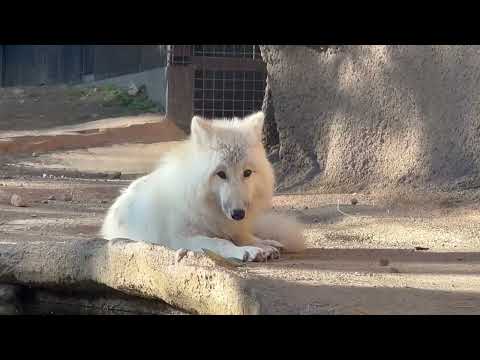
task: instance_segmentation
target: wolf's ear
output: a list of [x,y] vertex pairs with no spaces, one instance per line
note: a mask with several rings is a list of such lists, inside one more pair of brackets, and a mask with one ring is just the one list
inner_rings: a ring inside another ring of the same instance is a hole
[[255,113],[248,116],[243,120],[246,124],[249,127],[254,131],[260,141],[262,138],[265,114],[261,111]]
[[209,135],[211,128],[211,124],[209,121],[198,116],[194,116],[192,119],[191,124],[191,135],[193,139],[194,139],[196,143],[200,144],[204,143],[208,141]]

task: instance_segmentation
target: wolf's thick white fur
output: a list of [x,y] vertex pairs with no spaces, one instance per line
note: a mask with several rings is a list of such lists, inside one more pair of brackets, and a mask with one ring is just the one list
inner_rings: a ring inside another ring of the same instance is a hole
[[[274,186],[274,175],[272,167],[267,158],[261,139],[264,117],[260,111],[243,119],[230,119],[207,120],[197,117],[192,118],[190,138],[177,146],[162,158],[157,169],[150,174],[134,181],[116,200],[106,215],[101,233],[105,239],[125,238],[159,244],[175,249],[183,248],[198,251],[205,248],[224,256],[249,261],[259,261],[279,256],[279,248],[289,251],[300,251],[305,244],[301,226],[292,218],[270,212]],[[234,210],[243,210],[244,218],[236,221],[232,216]],[[251,175],[245,171],[250,169]]]

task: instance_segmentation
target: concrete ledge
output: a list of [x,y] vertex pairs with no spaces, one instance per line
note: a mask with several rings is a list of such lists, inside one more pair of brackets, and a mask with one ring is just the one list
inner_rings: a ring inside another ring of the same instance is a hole
[[54,289],[75,289],[93,291],[104,286],[141,297],[162,300],[170,305],[194,314],[226,314],[235,315],[260,313],[260,304],[253,291],[235,271],[217,266],[213,261],[201,254],[186,257],[177,263],[175,252],[161,246],[154,245],[122,239],[111,241],[101,239],[75,240],[63,242],[44,241],[34,242],[0,242],[0,283],[26,285]]

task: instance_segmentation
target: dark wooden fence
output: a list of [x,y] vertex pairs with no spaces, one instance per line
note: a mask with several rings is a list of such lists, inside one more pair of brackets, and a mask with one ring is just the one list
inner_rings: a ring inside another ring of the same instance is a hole
[[0,45],[0,86],[25,86],[46,85],[66,83],[77,83],[82,81],[87,77],[98,80],[121,75],[143,71],[158,67],[166,66],[166,46],[158,45]]

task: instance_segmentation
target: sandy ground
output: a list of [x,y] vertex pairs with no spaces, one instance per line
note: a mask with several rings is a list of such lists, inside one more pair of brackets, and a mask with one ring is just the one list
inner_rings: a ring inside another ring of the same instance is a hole
[[20,167],[26,167],[34,169],[42,169],[47,172],[53,170],[77,170],[83,172],[114,172],[119,171],[123,174],[138,174],[147,173],[154,169],[162,153],[172,148],[176,142],[164,142],[152,144],[125,144],[115,145],[108,147],[98,147],[68,151],[59,151],[41,155],[35,158],[31,158],[17,163]]
[[[303,254],[285,255],[278,261],[250,264],[240,270],[241,275],[251,279],[267,306],[267,312],[274,314],[479,314],[480,308],[480,188],[456,193],[428,194],[413,194],[409,190],[394,192],[375,191],[355,194],[277,194],[274,200],[275,210],[292,213],[304,223],[308,248]],[[126,131],[121,144],[81,146],[69,150],[57,149],[33,155],[11,153],[0,155],[0,241],[67,241],[71,239],[88,239],[97,235],[105,213],[121,189],[141,173],[149,171],[174,142],[137,141],[140,134],[143,140],[147,134],[146,127],[132,138]],[[49,129],[40,132],[42,136],[63,136],[67,132],[95,136],[95,128],[113,132],[111,120],[78,125],[80,117],[92,111],[87,105],[65,102],[66,106],[80,107],[66,122],[57,115],[37,117],[43,108],[30,108],[31,116],[11,127],[10,114],[22,115],[20,109],[30,97],[32,103],[38,103],[35,90],[27,93],[5,89],[3,101],[9,102],[9,108],[0,106],[0,124],[4,137],[15,136],[38,136],[38,129]],[[27,207],[15,207],[10,204],[10,196],[20,194]],[[109,180],[111,172],[122,172],[120,179]],[[68,127],[50,129],[59,124],[74,125],[74,130]],[[353,197],[359,202],[352,206]]]
[[[475,194],[464,194],[465,200],[458,200],[453,204],[435,205],[428,208],[418,205],[394,209],[382,206],[374,195],[356,194],[358,205],[350,205],[352,194],[308,195],[276,195],[274,202],[275,209],[292,213],[305,223],[308,248],[303,254],[285,255],[281,260],[258,264],[250,264],[242,270],[242,275],[254,280],[259,292],[269,306],[268,313],[278,314],[480,314],[480,255],[478,251],[480,238],[480,209],[478,203],[470,200]],[[0,227],[1,241],[66,241],[73,238],[90,238],[97,234],[105,212],[119,192],[129,181],[121,180],[56,178],[45,180],[39,176],[0,180]],[[23,197],[29,207],[15,207],[7,203],[13,193]],[[64,195],[72,194],[72,201],[64,201]],[[417,246],[426,250],[414,250]]]

